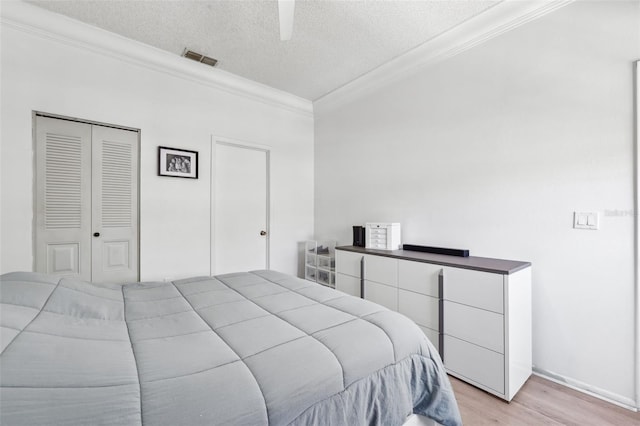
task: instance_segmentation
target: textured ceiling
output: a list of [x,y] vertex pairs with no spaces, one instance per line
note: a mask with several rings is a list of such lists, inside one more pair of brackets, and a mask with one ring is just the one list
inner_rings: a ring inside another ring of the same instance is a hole
[[60,1],[28,1],[33,4],[161,49],[180,55],[187,48],[217,59],[218,68],[310,100],[315,100],[398,56],[479,14],[503,0],[340,1],[334,0],[298,0],[295,7],[293,37],[290,41],[280,41],[277,2],[272,0],[200,1],[178,0],[171,1],[64,0]]

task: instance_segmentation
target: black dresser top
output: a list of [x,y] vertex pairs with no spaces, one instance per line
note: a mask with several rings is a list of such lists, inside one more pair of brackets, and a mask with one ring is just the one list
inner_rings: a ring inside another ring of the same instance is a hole
[[400,259],[429,263],[474,270],[503,274],[510,274],[531,266],[530,262],[508,260],[470,256],[468,257],[462,257],[429,253],[405,250],[390,250],[370,249],[362,247],[350,246],[340,246],[335,249],[365,254],[375,255]]

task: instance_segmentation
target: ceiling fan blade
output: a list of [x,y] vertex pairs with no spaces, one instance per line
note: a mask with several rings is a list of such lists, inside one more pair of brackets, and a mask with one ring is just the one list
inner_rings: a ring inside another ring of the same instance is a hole
[[280,25],[280,40],[285,41],[290,40],[292,35],[293,29],[294,14],[295,4],[295,0],[278,0],[279,21]]

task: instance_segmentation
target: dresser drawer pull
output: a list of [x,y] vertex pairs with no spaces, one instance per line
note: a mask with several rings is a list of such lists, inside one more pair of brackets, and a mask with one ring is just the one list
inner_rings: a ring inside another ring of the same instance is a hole
[[439,327],[438,331],[439,341],[439,353],[442,360],[444,360],[444,296],[443,298],[444,290],[444,271],[445,270],[441,269],[438,276],[438,294],[439,316],[439,322],[438,320]]
[[366,257],[362,256],[360,262],[360,290],[361,298],[365,300],[365,287],[364,283],[365,281],[364,277],[365,265],[365,258]]

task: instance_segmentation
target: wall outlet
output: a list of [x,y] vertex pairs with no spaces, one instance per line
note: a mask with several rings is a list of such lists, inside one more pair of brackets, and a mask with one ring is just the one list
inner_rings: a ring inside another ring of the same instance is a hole
[[580,229],[595,230],[599,229],[599,216],[598,212],[574,212],[574,222],[573,227],[576,229]]

